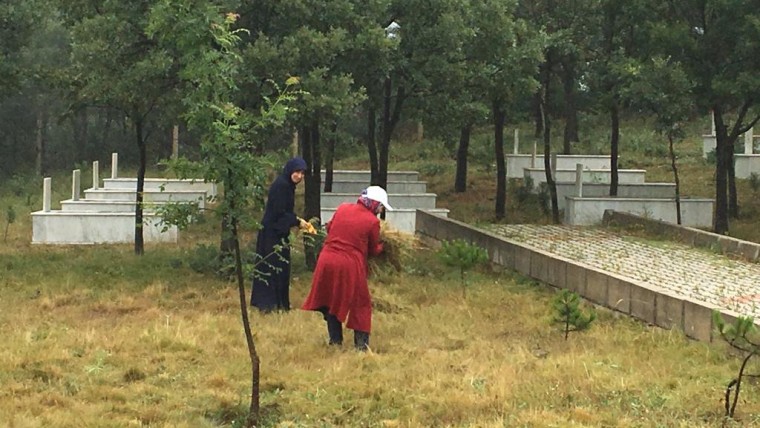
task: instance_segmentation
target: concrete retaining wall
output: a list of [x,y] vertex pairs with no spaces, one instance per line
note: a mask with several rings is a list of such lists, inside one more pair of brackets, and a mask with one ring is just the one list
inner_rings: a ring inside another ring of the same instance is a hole
[[627,227],[634,226],[639,227],[652,234],[666,237],[694,247],[703,248],[719,251],[723,254],[738,256],[750,261],[756,262],[760,261],[760,244],[714,233],[707,231],[643,217],[629,213],[607,210],[604,215],[602,224],[606,226],[616,226]]
[[[386,188],[387,193],[427,193],[427,183],[424,181],[388,181]],[[359,193],[367,187],[369,186],[369,180],[351,181],[353,180],[341,180],[333,182],[332,192],[337,193],[352,193],[358,197]],[[322,190],[324,190],[324,182],[322,182]]]
[[708,342],[720,337],[713,333],[712,314],[713,309],[719,309],[725,320],[730,322],[738,317],[737,313],[671,294],[662,289],[590,267],[581,263],[528,247],[455,220],[441,217],[418,210],[416,228],[419,235],[440,241],[444,240],[463,239],[486,249],[492,262],[556,287],[568,289],[595,303],[623,313],[650,324],[669,329],[676,328],[682,330],[688,337]]
[[[591,225],[601,223],[603,219],[604,213],[608,209],[636,214],[659,220],[677,223],[675,199],[635,198],[617,198],[613,197],[597,198],[591,198],[565,197],[565,214],[564,223],[570,225]],[[712,227],[714,200],[710,199],[685,198],[681,201],[681,208],[682,224],[691,227]]]

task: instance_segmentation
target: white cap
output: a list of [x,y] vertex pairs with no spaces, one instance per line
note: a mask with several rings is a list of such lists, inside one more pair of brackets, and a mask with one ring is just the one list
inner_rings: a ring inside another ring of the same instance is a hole
[[369,186],[366,190],[366,198],[379,202],[384,206],[386,210],[391,211],[394,209],[388,204],[388,196],[386,192],[382,187],[378,186]]

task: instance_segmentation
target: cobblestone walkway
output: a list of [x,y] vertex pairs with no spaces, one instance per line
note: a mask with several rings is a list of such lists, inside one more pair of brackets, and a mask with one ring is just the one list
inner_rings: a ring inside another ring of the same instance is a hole
[[511,240],[609,272],[668,290],[679,295],[735,311],[740,314],[760,318],[760,265],[731,259],[709,251],[675,243],[647,240],[640,238],[619,236],[614,233],[600,229],[582,228],[562,226],[516,225],[494,225],[490,230]]

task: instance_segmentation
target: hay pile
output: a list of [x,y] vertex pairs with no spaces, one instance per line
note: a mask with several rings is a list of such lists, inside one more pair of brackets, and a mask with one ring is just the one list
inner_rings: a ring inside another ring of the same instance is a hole
[[369,258],[369,267],[372,272],[384,271],[391,267],[398,272],[402,271],[405,261],[410,258],[416,244],[416,239],[412,234],[404,233],[392,228],[387,222],[381,220],[380,240],[383,242],[384,250],[379,256]]

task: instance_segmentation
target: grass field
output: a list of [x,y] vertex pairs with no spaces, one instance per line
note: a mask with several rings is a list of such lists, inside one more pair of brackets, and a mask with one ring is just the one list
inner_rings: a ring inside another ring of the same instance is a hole
[[[568,342],[551,322],[553,289],[494,266],[474,271],[464,299],[457,273],[438,262],[433,249],[421,247],[404,265],[404,272],[379,274],[369,279],[375,307],[370,353],[353,352],[350,331],[343,349],[328,348],[322,316],[299,310],[268,315],[250,314],[261,359],[263,427],[665,427],[753,426],[760,423],[760,399],[756,385],[745,382],[735,421],[723,420],[723,391],[738,369],[739,359],[720,344],[710,345],[687,340],[681,332],[650,327],[601,308],[589,331],[571,334]],[[147,245],[145,257],[135,257],[130,246],[32,247],[29,212],[41,205],[38,180],[15,179],[0,187],[0,215],[4,233],[7,206],[13,206],[16,216],[0,246],[0,427],[204,427],[239,426],[249,402],[250,371],[234,285],[193,269],[199,259],[198,244],[215,245],[218,234],[213,220],[182,234],[180,245]],[[474,222],[488,222],[493,208],[492,172],[487,164],[473,160],[468,193],[452,193],[453,166],[450,159],[420,159],[402,153],[392,164],[395,169],[419,168],[452,216]],[[683,159],[685,193],[709,197],[711,166],[691,153]],[[754,198],[749,183],[739,183],[744,217],[732,224],[732,234],[749,239],[757,237]],[[624,153],[625,167],[647,167],[649,181],[669,180],[664,159],[643,149]],[[307,295],[311,277],[297,244],[294,257],[291,301],[297,307]],[[507,222],[547,221],[534,199],[520,202],[510,192]],[[68,193],[64,174],[54,181],[56,201]],[[360,155],[343,160],[345,167],[361,166]]]

